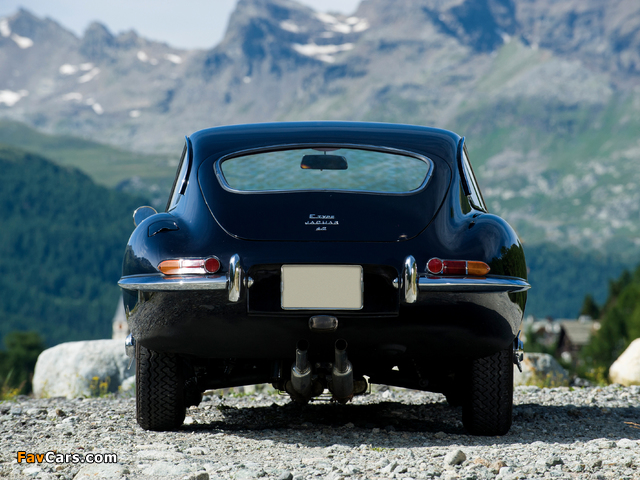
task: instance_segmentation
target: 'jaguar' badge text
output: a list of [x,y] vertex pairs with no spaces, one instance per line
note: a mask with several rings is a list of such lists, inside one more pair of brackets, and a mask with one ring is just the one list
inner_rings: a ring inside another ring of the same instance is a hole
[[317,226],[316,231],[325,231],[327,230],[326,226],[331,225],[337,225],[339,224],[334,215],[329,215],[309,214],[309,220],[305,221],[305,225]]

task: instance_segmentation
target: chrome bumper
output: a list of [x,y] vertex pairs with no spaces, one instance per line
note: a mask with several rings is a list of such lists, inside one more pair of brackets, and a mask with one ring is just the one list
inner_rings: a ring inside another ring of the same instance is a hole
[[[484,277],[451,277],[428,276],[424,277],[413,278],[417,283],[417,290],[424,293],[433,292],[439,292],[458,293],[462,292],[495,293],[505,292],[510,293],[522,292],[530,289],[530,284],[521,279],[509,277],[490,276]],[[151,274],[147,275],[134,275],[121,278],[118,284],[123,289],[147,292],[167,291],[227,290],[229,281],[226,275],[188,276],[175,276],[167,277],[160,274]],[[403,282],[410,283],[411,276]],[[248,287],[252,280],[248,280]],[[234,281],[232,285],[239,283]]]
[[129,290],[136,290],[145,292],[168,291],[187,291],[210,290],[227,290],[227,276],[224,274],[220,275],[192,276],[193,275],[167,277],[161,274],[150,274],[148,275],[134,275],[121,278],[118,283],[121,288]]
[[449,277],[427,276],[425,277],[419,277],[417,283],[420,292],[446,292],[457,293],[461,292],[474,293],[498,293],[503,292],[510,293],[523,292],[530,289],[530,284],[523,280],[510,277],[491,276],[483,277]]

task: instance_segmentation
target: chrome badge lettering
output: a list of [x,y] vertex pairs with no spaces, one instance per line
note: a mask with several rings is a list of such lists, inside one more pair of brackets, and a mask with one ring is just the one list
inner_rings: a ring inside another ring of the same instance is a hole
[[327,231],[326,225],[339,225],[339,222],[336,220],[334,215],[329,215],[309,214],[309,220],[305,221],[305,225],[318,226],[315,231]]

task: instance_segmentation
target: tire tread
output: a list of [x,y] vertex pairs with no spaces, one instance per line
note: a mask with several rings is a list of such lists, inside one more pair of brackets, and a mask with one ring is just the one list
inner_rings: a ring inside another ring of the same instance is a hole
[[165,431],[175,429],[182,425],[185,417],[185,407],[183,387],[178,356],[174,354],[159,353],[148,349],[138,344],[136,358],[136,415],[138,424],[145,430]]
[[513,398],[513,374],[512,349],[508,348],[490,356],[474,360],[471,364],[468,381],[469,388],[467,397],[463,406],[463,424],[471,434],[488,436],[495,435],[505,435],[510,429],[512,422]]

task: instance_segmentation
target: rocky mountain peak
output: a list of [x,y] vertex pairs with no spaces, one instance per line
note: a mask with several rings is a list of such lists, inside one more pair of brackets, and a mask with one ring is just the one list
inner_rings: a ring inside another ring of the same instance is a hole
[[16,14],[7,19],[7,25],[10,29],[12,33],[32,39],[38,39],[42,32],[46,32],[51,21],[40,19],[24,8],[20,8]]
[[141,43],[141,39],[135,30],[130,30],[121,33],[116,37],[116,41],[118,45],[122,48],[126,49],[130,49],[138,47]]
[[456,37],[463,43],[468,45],[478,52],[490,52],[502,45],[507,37],[513,35],[517,32],[516,7],[513,0],[466,0],[459,4],[446,8],[435,10],[424,7],[423,9],[444,32]]
[[100,63],[106,61],[113,60],[113,50],[117,44],[114,36],[105,25],[97,22],[92,22],[87,28],[84,33],[80,47],[80,53],[84,55],[89,60],[93,62]]
[[5,44],[12,47],[16,46],[23,50],[30,49],[35,43],[44,44],[50,42],[54,42],[59,45],[65,45],[77,38],[70,31],[65,29],[52,19],[48,18],[42,19],[36,16],[26,9],[20,8],[14,15],[0,19],[0,45]]
[[228,30],[218,50],[227,52],[232,58],[240,55],[252,61],[261,61],[268,56],[277,59],[295,60],[303,64],[310,59],[321,62],[330,63],[334,62],[333,54],[350,49],[353,45],[346,45],[357,39],[358,34],[368,28],[367,24],[354,17],[348,18],[342,15],[333,15],[315,12],[310,8],[289,0],[240,0],[230,19]]
[[203,59],[203,73],[207,80],[219,75],[229,65],[234,64],[235,78],[248,79],[258,74],[280,78],[286,70],[289,74],[302,68],[321,68],[325,65],[334,63],[341,53],[352,50],[359,37],[370,26],[365,19],[320,13],[291,0],[240,0],[230,19],[227,31],[223,40],[218,46],[208,52]]

